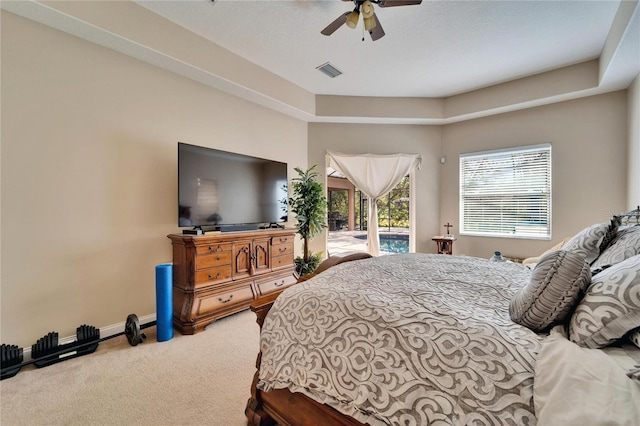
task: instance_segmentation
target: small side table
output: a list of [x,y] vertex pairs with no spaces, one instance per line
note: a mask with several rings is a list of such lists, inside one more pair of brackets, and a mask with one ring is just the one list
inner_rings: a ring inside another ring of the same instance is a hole
[[457,239],[452,236],[435,236],[431,239],[436,242],[437,246],[437,254],[445,254],[452,255],[452,250],[453,242]]

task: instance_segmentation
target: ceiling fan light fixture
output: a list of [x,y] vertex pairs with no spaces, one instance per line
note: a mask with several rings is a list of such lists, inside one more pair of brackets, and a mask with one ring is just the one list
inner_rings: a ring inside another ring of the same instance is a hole
[[382,7],[402,6],[411,5],[418,5],[422,3],[422,0],[342,0],[355,3],[355,7],[352,12],[347,11],[342,14],[321,31],[322,35],[328,36],[334,33],[337,29],[346,24],[350,29],[355,29],[358,24],[360,12],[362,12],[363,17],[364,27],[371,36],[372,42],[384,37],[385,33],[379,20],[375,13],[375,5]]
[[368,0],[362,4],[361,9],[362,15],[364,19],[371,18],[373,18],[372,17],[374,13],[374,5]]
[[370,31],[376,26],[376,22],[374,17],[365,17],[363,18],[365,29],[366,31]]
[[359,18],[359,14],[357,10],[357,9],[350,13],[346,21],[347,26],[352,29],[355,29],[358,23]]

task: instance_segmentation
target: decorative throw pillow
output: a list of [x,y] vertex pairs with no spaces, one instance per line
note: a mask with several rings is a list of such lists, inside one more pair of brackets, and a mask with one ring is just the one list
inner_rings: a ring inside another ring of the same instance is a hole
[[573,252],[582,255],[586,262],[590,264],[592,262],[598,257],[600,245],[609,226],[608,222],[601,223],[592,225],[582,230],[569,240],[562,248],[564,250]]
[[590,283],[591,275],[591,270],[581,255],[570,251],[558,250],[547,254],[542,257],[533,270],[528,284],[519,291],[510,302],[509,311],[512,320],[535,331],[542,331],[553,325],[566,319],[578,303],[579,299]]
[[599,246],[599,253],[601,254],[613,241],[616,238],[618,229],[621,224],[621,216],[613,216],[603,238],[603,239]]
[[576,308],[571,318],[569,326],[569,335],[571,340],[581,346],[591,348],[599,348],[604,347],[623,337],[628,332],[640,326],[640,254],[612,266],[592,277],[592,282],[582,300]]
[[618,231],[616,236],[611,243],[592,264],[592,269],[597,269],[608,265],[612,265],[620,262],[633,256],[640,254],[640,226],[633,226]]

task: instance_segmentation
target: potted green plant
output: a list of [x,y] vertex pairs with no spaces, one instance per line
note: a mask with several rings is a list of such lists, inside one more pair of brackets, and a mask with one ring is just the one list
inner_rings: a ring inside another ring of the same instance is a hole
[[303,257],[296,257],[295,261],[297,273],[301,276],[309,274],[313,272],[321,261],[322,252],[315,253],[311,253],[308,246],[309,240],[321,232],[326,228],[326,216],[327,202],[324,192],[323,185],[317,181],[318,173],[314,170],[318,165],[314,165],[305,171],[298,167],[294,169],[298,174],[298,177],[292,179],[292,195],[288,198],[288,203],[291,208],[291,212],[295,214],[297,221],[296,225],[297,233],[303,238]]

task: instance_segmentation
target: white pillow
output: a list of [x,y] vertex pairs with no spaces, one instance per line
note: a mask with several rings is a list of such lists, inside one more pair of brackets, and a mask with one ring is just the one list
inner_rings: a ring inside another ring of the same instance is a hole
[[544,252],[537,256],[526,258],[522,261],[523,266],[524,265],[534,265],[538,263],[541,257],[551,252],[556,251],[561,249],[568,240],[569,242],[569,238],[566,238],[561,241],[552,247],[544,251]]
[[596,349],[582,348],[566,339],[562,326],[556,326],[544,341],[536,362],[534,377],[534,405],[538,426],[577,425],[637,425],[640,418],[640,381],[629,378],[626,373],[634,366],[634,359],[623,351],[608,351],[614,348]]

